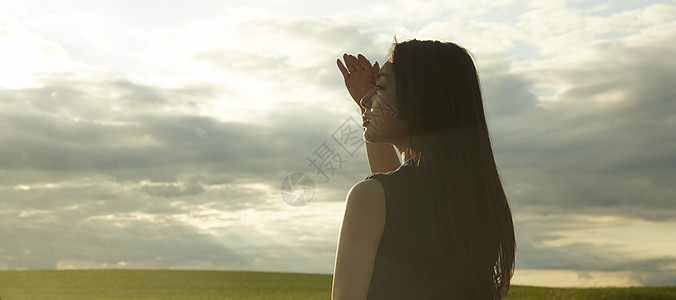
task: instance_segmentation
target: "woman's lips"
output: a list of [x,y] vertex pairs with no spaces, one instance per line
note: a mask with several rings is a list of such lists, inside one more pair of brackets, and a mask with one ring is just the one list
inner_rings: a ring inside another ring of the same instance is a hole
[[368,115],[364,114],[362,115],[363,119],[363,123],[362,126],[364,127],[368,124],[369,124],[371,120],[370,120]]

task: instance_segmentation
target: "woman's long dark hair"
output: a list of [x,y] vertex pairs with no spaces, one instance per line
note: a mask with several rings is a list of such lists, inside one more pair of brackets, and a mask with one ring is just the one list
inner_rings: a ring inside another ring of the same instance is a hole
[[411,137],[409,152],[416,166],[422,168],[427,186],[426,193],[430,193],[436,205],[434,222],[448,253],[449,265],[454,269],[450,284],[457,288],[458,293],[472,299],[501,299],[508,291],[513,272],[516,246],[511,212],[497,171],[485,118],[479,81],[476,69],[470,54],[463,48],[453,43],[413,40],[399,43],[395,41],[390,55],[396,82],[396,97],[400,115],[410,123]]

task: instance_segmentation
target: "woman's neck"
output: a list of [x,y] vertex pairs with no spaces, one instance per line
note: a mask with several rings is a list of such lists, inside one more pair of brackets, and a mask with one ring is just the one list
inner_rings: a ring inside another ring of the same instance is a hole
[[402,164],[406,162],[407,160],[411,159],[411,155],[409,150],[410,140],[405,142],[394,144],[397,149],[401,159],[402,159]]

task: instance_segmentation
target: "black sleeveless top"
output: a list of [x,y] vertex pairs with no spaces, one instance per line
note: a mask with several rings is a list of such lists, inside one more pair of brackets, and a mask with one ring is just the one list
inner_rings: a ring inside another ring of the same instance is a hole
[[414,160],[408,160],[396,170],[385,173],[377,173],[369,175],[366,179],[372,178],[381,182],[384,189],[386,204],[386,222],[376,255],[374,267],[367,298],[368,300],[391,299],[454,299],[458,294],[453,292],[449,283],[452,270],[445,258],[448,254],[443,248],[437,232],[432,223],[434,210],[432,200],[424,196],[422,168],[415,166]]

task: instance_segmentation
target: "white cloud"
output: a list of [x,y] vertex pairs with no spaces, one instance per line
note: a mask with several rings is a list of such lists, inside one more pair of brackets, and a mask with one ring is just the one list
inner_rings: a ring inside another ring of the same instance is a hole
[[70,59],[67,52],[58,43],[46,40],[29,31],[24,24],[13,18],[1,18],[0,23],[0,48],[3,52],[0,56],[0,63],[3,67],[0,71],[0,87],[15,88],[22,88],[39,86],[38,77],[44,74],[74,70],[77,69],[80,74],[91,72],[93,68],[77,62]]

